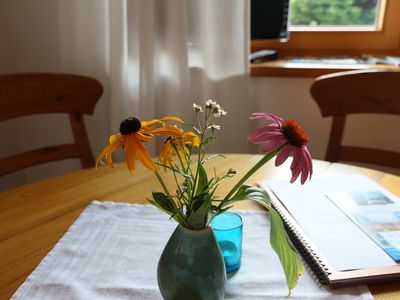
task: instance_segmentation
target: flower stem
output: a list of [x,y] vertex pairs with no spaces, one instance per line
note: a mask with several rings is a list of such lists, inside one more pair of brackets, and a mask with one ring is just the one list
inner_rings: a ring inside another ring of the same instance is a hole
[[[188,201],[191,201],[195,195],[196,190],[197,186],[197,180],[199,175],[200,167],[200,166],[202,162],[202,152],[205,153],[205,151],[203,148],[203,143],[205,135],[205,132],[207,129],[210,113],[207,109],[204,118],[204,126],[201,131],[200,142],[199,148],[198,151],[198,158],[196,171],[195,176],[193,182],[193,188],[191,196]],[[198,120],[198,127],[201,128],[201,123],[199,117]]]
[[174,207],[175,212],[172,214],[171,215],[177,222],[183,226],[187,227],[188,226],[185,219],[184,218],[181,214],[181,212],[178,208],[172,197],[167,188],[162,178],[158,172],[156,171],[154,171],[154,172],[164,191],[171,201],[171,203]]
[[172,199],[172,197],[167,188],[162,178],[158,172],[159,171],[154,171],[155,174],[165,193],[168,197]]
[[266,163],[270,160],[277,154],[281,151],[280,150],[287,144],[284,144],[273,151],[268,153],[261,158],[241,179],[238,182],[230,191],[225,197],[223,201],[221,204],[226,200],[227,200],[241,187],[244,182]]

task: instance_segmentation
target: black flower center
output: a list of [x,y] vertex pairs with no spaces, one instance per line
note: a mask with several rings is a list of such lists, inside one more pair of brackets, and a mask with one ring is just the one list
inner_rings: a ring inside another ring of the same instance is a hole
[[307,133],[301,126],[297,121],[288,119],[290,120],[285,120],[282,125],[283,131],[284,134],[289,143],[295,146],[300,148],[308,142],[309,138]]
[[140,130],[141,126],[141,122],[137,118],[131,117],[129,117],[121,122],[120,127],[120,132],[122,135],[126,135],[134,133]]

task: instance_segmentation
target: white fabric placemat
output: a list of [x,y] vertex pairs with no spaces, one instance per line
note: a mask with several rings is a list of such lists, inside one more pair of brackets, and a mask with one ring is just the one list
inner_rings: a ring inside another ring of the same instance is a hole
[[[86,299],[90,300],[103,299],[163,299],[158,289],[156,272],[158,260],[165,245],[177,224],[165,214],[152,206],[146,205],[93,201],[86,209],[13,296],[12,299],[52,299]],[[366,286],[361,286],[336,290],[328,290],[325,286],[320,286],[308,271],[300,278],[299,283],[289,298],[284,275],[278,258],[269,245],[269,224],[266,212],[260,211],[239,211],[244,223],[242,265],[239,271],[228,279],[225,299],[287,299],[373,299]]]

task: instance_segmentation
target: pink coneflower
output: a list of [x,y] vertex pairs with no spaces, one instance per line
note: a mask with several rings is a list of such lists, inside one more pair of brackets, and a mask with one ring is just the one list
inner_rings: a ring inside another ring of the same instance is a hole
[[262,150],[265,152],[270,152],[283,145],[283,147],[278,154],[274,164],[278,166],[285,162],[288,157],[293,153],[293,160],[291,165],[292,177],[290,181],[292,183],[301,175],[301,184],[304,184],[308,177],[311,177],[313,170],[311,156],[307,148],[308,136],[306,132],[298,122],[294,120],[285,120],[271,113],[253,113],[251,119],[265,119],[273,122],[254,131],[248,138],[253,144],[265,144]]

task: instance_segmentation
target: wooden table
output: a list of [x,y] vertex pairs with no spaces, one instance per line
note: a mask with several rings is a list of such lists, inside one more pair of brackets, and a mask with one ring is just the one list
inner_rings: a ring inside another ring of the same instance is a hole
[[[52,178],[0,193],[0,299],[8,299],[52,248],[88,204],[93,200],[109,200],[136,203],[145,203],[152,190],[162,190],[151,171],[146,170],[139,164],[135,175],[131,176],[126,169],[124,164],[117,164],[114,169],[102,168],[97,171],[93,169],[88,169]],[[372,170],[341,164],[332,164],[321,161],[314,161],[314,177],[318,176],[361,173],[371,178],[395,194],[400,196],[400,177]],[[256,155],[227,155],[225,159],[217,158],[209,162],[217,168],[217,173],[221,174],[231,167],[238,170],[239,176],[248,170],[262,156]],[[248,183],[270,178],[290,179],[289,164],[277,168],[269,163],[251,178]],[[400,299],[400,284],[395,282],[390,284],[369,285],[370,289],[377,299]],[[224,181],[220,186],[217,194],[222,195],[236,183],[235,179]],[[236,207],[242,209],[255,208],[260,208],[251,202],[242,202]],[[166,185],[173,188],[173,183],[170,179]]]

